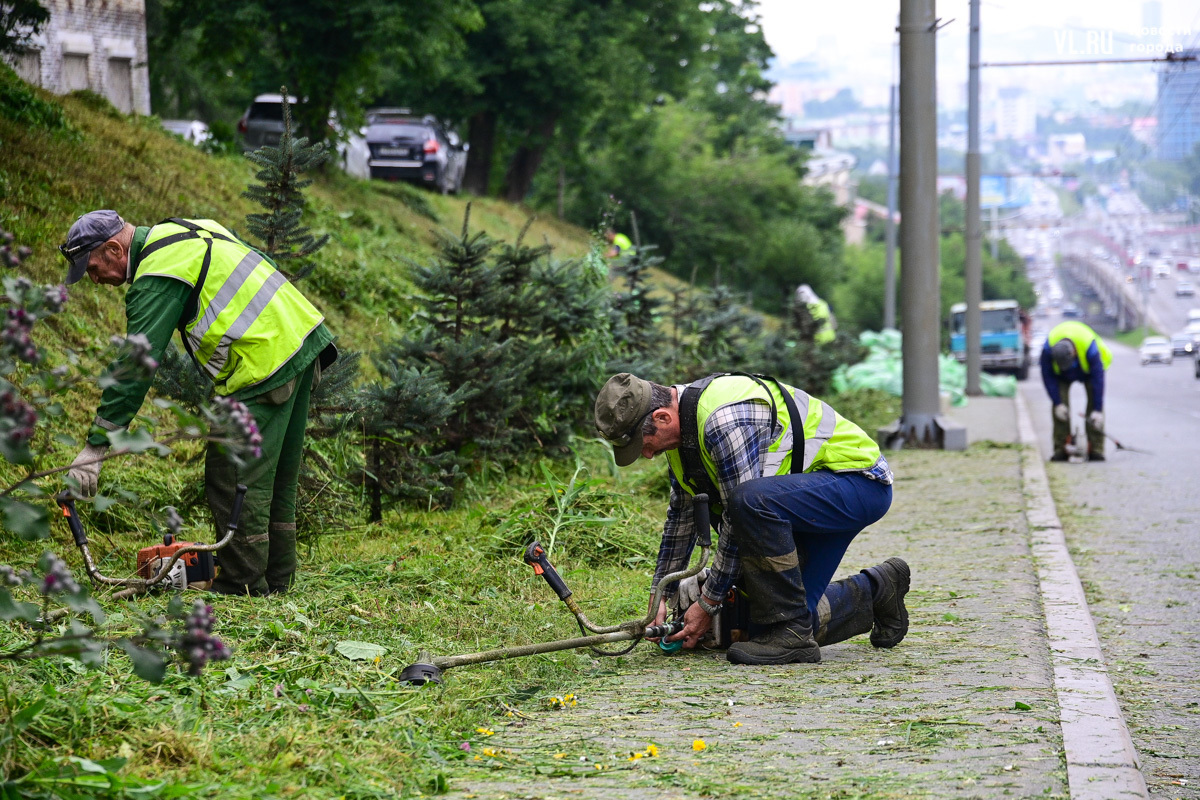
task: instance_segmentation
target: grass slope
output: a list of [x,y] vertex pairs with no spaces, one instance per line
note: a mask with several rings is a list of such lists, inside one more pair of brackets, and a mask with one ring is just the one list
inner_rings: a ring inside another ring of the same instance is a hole
[[[612,672],[612,660],[565,652],[450,671],[445,687],[411,688],[398,683],[399,672],[421,652],[450,654],[575,635],[573,621],[546,586],[520,560],[522,544],[535,536],[554,545],[552,557],[591,619],[603,625],[636,616],[643,610],[667,486],[659,463],[617,471],[605,447],[579,439],[577,460],[474,475],[461,506],[447,513],[393,510],[378,527],[353,523],[315,538],[302,558],[299,583],[290,595],[265,599],[214,598],[218,631],[235,655],[194,680],[172,672],[161,686],[133,679],[126,656],[111,652],[103,669],[91,672],[66,659],[0,664],[0,780],[20,780],[10,790],[50,796],[252,798],[388,798],[440,792],[471,768],[496,723],[524,724],[521,716]],[[136,222],[153,222],[170,215],[210,217],[235,226],[251,208],[239,195],[252,174],[242,158],[212,158],[159,131],[152,120],[122,117],[89,97],[39,98],[63,109],[71,129],[56,132],[0,115],[0,222],[35,250],[26,270],[35,281],[58,281],[63,268],[55,248],[77,213],[110,206]],[[459,226],[466,200],[425,195],[400,186],[359,182],[336,173],[320,177],[310,191],[313,229],[334,234],[318,272],[301,286],[324,310],[345,345],[368,350],[407,319],[405,260],[429,256],[433,225]],[[145,511],[175,504],[185,512],[188,538],[210,540],[198,450],[183,446],[166,458],[129,459],[105,466],[102,490],[136,489],[142,504],[82,509],[100,568],[109,574],[130,575],[135,551],[156,536]],[[53,360],[73,347],[91,367],[109,334],[123,330],[121,293],[85,285],[73,289],[68,311],[41,329],[39,342]],[[526,211],[488,199],[473,205],[472,224],[511,240],[526,220]],[[560,256],[580,255],[590,244],[584,231],[543,219],[529,234],[555,245]],[[79,435],[94,409],[95,393],[79,392],[55,433]],[[0,539],[0,563],[29,566],[47,544]],[[387,648],[378,659],[351,660],[337,649],[345,641],[364,641]],[[82,577],[80,561],[63,525],[55,523],[53,545]],[[105,599],[114,633],[128,628],[134,608]],[[0,654],[27,642],[29,631],[0,625]],[[46,440],[47,463],[65,463],[75,448]],[[136,603],[143,612],[160,613],[166,598],[152,595]],[[877,402],[871,408],[883,419],[895,413]]]

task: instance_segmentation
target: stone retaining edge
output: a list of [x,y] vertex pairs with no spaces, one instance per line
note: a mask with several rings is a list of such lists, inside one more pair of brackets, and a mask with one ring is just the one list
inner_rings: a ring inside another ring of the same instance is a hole
[[1078,574],[1068,551],[1029,413],[1019,387],[1015,394],[1019,440],[1023,446],[1021,468],[1030,540],[1045,617],[1068,772],[1068,784],[1072,800],[1116,800],[1120,798],[1148,798],[1147,786],[1140,769],[1137,754],[1106,669],[1104,657]]

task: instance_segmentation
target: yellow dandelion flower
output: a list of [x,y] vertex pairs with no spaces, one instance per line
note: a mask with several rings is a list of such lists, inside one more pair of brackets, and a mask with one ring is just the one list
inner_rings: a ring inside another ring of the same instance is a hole
[[489,736],[493,735],[494,731],[490,729],[483,727],[476,727],[476,732],[482,735]]
[[646,755],[650,757],[657,757],[659,752],[657,746],[653,744],[649,744],[646,749]]
[[640,752],[633,752],[627,759],[627,761],[634,761],[639,760],[644,757],[645,754]]
[[696,752],[700,752],[706,750],[708,746],[702,739],[695,739],[692,744],[693,750]]
[[373,663],[378,666],[381,662],[381,656],[376,656]]
[[474,760],[481,760],[481,756],[480,755],[476,755],[475,757],[474,755]]
[[744,724],[741,722],[734,722],[732,726],[734,728],[738,728],[742,726]]
[[493,757],[497,756],[497,751],[492,748],[484,748],[483,753],[484,756]]
[[553,758],[557,759],[561,759],[566,757],[567,753],[560,752],[558,753],[553,754]]

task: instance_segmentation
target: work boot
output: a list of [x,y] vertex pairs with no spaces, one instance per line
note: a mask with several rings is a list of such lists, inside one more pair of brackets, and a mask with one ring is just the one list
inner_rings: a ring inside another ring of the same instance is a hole
[[811,628],[805,621],[799,620],[783,621],[773,626],[767,632],[753,637],[749,642],[738,642],[731,645],[727,653],[728,662],[736,664],[759,665],[798,663],[818,663],[821,659],[820,650],[813,636]]
[[1056,450],[1053,454],[1049,460],[1052,462],[1067,462],[1069,458],[1068,454],[1064,451]]
[[893,556],[880,565],[863,570],[871,579],[873,586],[873,624],[870,641],[876,648],[892,648],[904,639],[909,627],[909,616],[903,600],[910,587],[910,568],[904,560]]
[[1106,460],[1104,454],[1097,452],[1088,452],[1087,461],[1098,461],[1102,462]]

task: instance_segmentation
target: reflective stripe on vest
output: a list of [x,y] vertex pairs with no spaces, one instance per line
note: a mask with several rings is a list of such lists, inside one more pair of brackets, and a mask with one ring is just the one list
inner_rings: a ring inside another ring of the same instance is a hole
[[[225,228],[209,220],[186,221],[204,229],[184,238],[181,226],[170,221],[152,227],[145,246],[149,253],[139,264],[133,281],[149,276],[168,277],[196,286],[206,250],[211,247],[210,268],[200,288],[196,317],[184,326],[188,345],[196,361],[215,381],[217,394],[228,395],[268,379],[299,350],[307,336],[324,318],[269,260],[240,241]],[[171,241],[157,247],[151,246],[170,237]]]
[[[793,395],[798,409],[803,409],[806,416],[803,425],[805,436],[802,471],[807,472],[821,468],[837,471],[860,471],[869,469],[877,463],[881,455],[877,444],[852,422],[838,416],[832,406],[799,390],[783,384]],[[782,475],[790,472],[793,438],[792,424],[778,387],[772,382],[767,382],[769,393],[750,378],[726,375],[713,381],[701,397],[697,418],[702,458],[706,471],[714,484],[718,485],[715,465],[704,441],[704,428],[709,418],[720,409],[736,403],[755,400],[767,403],[774,401],[782,431],[771,444],[763,457],[763,476]],[[678,451],[668,451],[668,463],[678,483],[692,495],[696,490],[686,480]]]
[[[1068,320],[1060,323],[1051,330],[1047,337],[1047,345],[1052,348],[1059,341],[1067,339],[1073,343],[1076,349],[1076,354],[1082,371],[1086,374],[1090,373],[1087,355],[1090,346],[1094,341],[1100,355],[1103,368],[1109,369],[1112,359],[1112,354],[1104,343],[1089,326],[1075,320]],[[1052,360],[1052,367],[1055,374],[1061,374],[1060,368]]]

